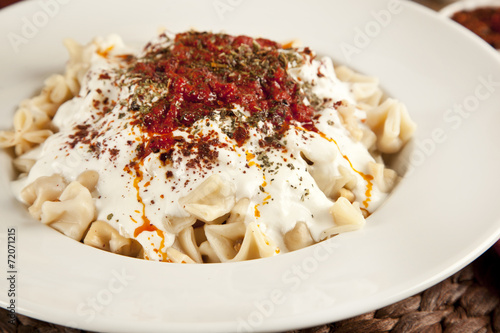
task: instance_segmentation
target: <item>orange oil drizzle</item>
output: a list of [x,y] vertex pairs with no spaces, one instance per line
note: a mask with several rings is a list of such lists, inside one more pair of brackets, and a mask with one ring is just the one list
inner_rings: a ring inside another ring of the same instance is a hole
[[263,192],[268,194],[263,200],[261,204],[256,204],[254,207],[254,214],[256,218],[259,218],[260,216],[260,211],[258,210],[258,206],[268,204],[268,202],[272,197],[271,195],[266,192]]
[[[163,231],[154,226],[146,215],[146,206],[141,197],[140,192],[140,188],[139,184],[143,179],[143,174],[139,167],[143,162],[141,162],[134,165],[134,172],[135,176],[133,185],[136,190],[137,194],[137,201],[141,204],[142,208],[142,225],[136,228],[134,232],[134,236],[136,239],[138,235],[145,231],[150,232],[156,232],[161,239],[161,241],[159,249],[154,249],[155,252],[162,256],[162,261],[167,261],[167,254],[160,250],[165,247],[165,236]],[[132,174],[132,169],[131,171],[127,166],[125,170]],[[132,221],[137,222],[131,217]]]
[[255,158],[255,155],[251,153],[247,152],[246,153],[246,158],[249,167],[253,166],[257,166],[260,170],[261,169],[260,165],[254,161],[251,160]]
[[[272,198],[270,194],[268,192],[264,191],[262,192],[268,195],[263,199],[263,202],[254,206],[254,215],[256,218],[260,218],[261,214],[258,208],[261,204],[262,205],[268,204],[268,201]],[[247,152],[246,153],[246,159],[248,163],[249,166],[255,166],[259,169],[262,170],[262,169],[261,165],[260,165],[254,161],[252,161],[255,157],[255,155],[251,153]],[[267,183],[266,178],[264,173],[263,175],[263,182],[261,186],[263,188],[267,186]]]
[[269,194],[265,199],[264,197],[263,204],[263,205],[269,203],[267,202],[271,199],[271,195]]
[[259,218],[260,216],[260,211],[258,210],[258,206],[261,204],[256,204],[254,208],[254,214],[256,218]]
[[292,48],[295,43],[295,40],[290,40],[292,41],[289,41],[286,43],[282,45],[283,49],[287,49]]
[[101,56],[105,58],[107,58],[109,54],[109,53],[112,49],[113,51],[114,45],[112,45],[110,46],[104,50],[100,50],[100,48],[96,53]]

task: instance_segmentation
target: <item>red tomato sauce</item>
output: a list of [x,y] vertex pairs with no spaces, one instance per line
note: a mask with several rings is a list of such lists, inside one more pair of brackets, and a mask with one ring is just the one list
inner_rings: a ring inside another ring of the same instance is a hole
[[[284,133],[292,121],[308,124],[312,124],[315,109],[302,103],[305,97],[298,84],[286,71],[291,54],[282,52],[283,48],[280,44],[266,39],[255,39],[245,36],[234,36],[201,32],[188,32],[176,35],[173,45],[163,48],[157,48],[135,61],[128,70],[129,75],[143,82],[149,82],[152,88],[159,87],[167,92],[149,108],[144,109],[132,101],[130,109],[136,114],[134,124],[140,126],[155,137],[148,143],[148,152],[168,149],[176,142],[170,133],[180,128],[188,128],[201,119],[213,117],[215,110],[224,110],[223,115],[235,119],[234,109],[237,104],[252,115],[246,123],[236,122],[233,132],[228,133],[240,147],[248,138],[248,126],[256,128],[259,121],[266,121],[272,124],[277,133]],[[277,141],[270,139],[269,143]],[[293,60],[302,61],[302,58]]]

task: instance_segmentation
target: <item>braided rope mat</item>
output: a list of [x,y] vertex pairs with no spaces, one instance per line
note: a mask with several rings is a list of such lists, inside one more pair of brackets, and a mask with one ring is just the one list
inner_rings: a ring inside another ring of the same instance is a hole
[[[287,333],[370,333],[374,332],[435,333],[443,332],[448,333],[500,333],[500,257],[491,249],[484,254],[471,264],[449,278],[417,295],[375,311],[335,323],[302,330],[291,331]],[[17,315],[17,328],[8,323],[8,312],[4,309],[0,309],[0,332],[5,333],[19,332],[26,333],[60,333],[86,333],[84,331],[64,327],[40,321],[21,315]]]

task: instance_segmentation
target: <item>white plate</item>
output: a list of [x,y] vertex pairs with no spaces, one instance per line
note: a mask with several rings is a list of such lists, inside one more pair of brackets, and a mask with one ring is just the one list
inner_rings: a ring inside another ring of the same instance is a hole
[[[297,38],[314,49],[358,70],[379,77],[388,93],[406,103],[419,128],[415,138],[412,171],[400,184],[381,208],[370,217],[364,230],[344,235],[300,251],[267,259],[240,263],[190,266],[143,261],[106,253],[80,244],[29,218],[23,206],[15,201],[7,188],[12,172],[8,155],[1,153],[0,193],[2,268],[6,262],[7,227],[17,227],[17,309],[19,313],[55,323],[96,331],[185,332],[283,331],[335,321],[376,309],[420,292],[462,268],[494,243],[500,236],[500,220],[496,205],[500,179],[500,150],[496,148],[500,140],[500,62],[494,50],[435,13],[412,3],[403,2],[400,13],[387,15],[395,2],[382,0],[316,1],[222,0],[156,1],[70,1],[55,0],[42,2],[59,5],[44,10],[40,2],[23,2],[0,12],[0,28],[8,37],[0,40],[0,96],[2,128],[10,127],[15,104],[36,91],[50,73],[62,71],[66,55],[60,40],[69,36],[85,43],[95,36],[116,32],[132,43],[147,41],[161,25],[175,32],[194,28],[265,37],[284,41]],[[7,307],[7,280],[0,278],[0,306]],[[24,37],[16,52],[8,38]],[[462,114],[446,111],[462,104],[466,105]],[[367,37],[362,39],[360,31],[369,31]]]

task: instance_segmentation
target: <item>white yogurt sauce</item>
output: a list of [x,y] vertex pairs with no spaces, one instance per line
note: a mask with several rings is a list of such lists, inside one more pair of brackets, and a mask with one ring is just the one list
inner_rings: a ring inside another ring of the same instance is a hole
[[[212,120],[200,120],[195,126],[199,127],[198,136],[209,135],[228,145],[218,149],[217,163],[202,171],[188,166],[189,158],[177,159],[170,166],[160,162],[160,153],[148,155],[139,167],[144,179],[138,181],[136,177],[125,171],[136,151],[142,136],[149,136],[138,127],[131,125],[132,116],[120,102],[131,95],[129,87],[114,84],[121,79],[115,70],[125,61],[114,56],[130,51],[117,40],[113,49],[106,58],[96,53],[92,56],[90,69],[82,84],[80,95],[61,106],[53,121],[59,131],[47,139],[40,149],[29,154],[36,155],[37,161],[27,177],[15,182],[14,187],[19,197],[20,190],[40,177],[60,173],[69,181],[75,180],[79,174],[87,170],[96,170],[100,175],[95,195],[98,219],[106,221],[124,236],[135,238],[141,243],[148,259],[161,260],[166,249],[174,243],[175,235],[168,233],[164,226],[166,216],[190,216],[177,202],[212,174],[217,174],[234,185],[236,199],[249,198],[251,202],[244,223],[256,221],[261,228],[278,245],[280,252],[287,252],[282,236],[300,220],[307,224],[315,241],[319,241],[321,232],[335,225],[329,210],[334,202],[321,191],[339,175],[338,166],[345,166],[358,180],[353,192],[361,206],[371,213],[386,196],[374,184],[369,198],[367,198],[368,183],[361,174],[367,172],[367,163],[374,160],[363,144],[354,141],[348,131],[343,127],[337,111],[333,106],[322,109],[315,127],[325,135],[302,129],[299,125],[290,128],[284,138],[286,150],[275,150],[265,153],[268,159],[266,168],[258,156],[263,154],[258,142],[264,136],[254,128],[249,129],[250,138],[240,147],[222,131],[223,123],[216,117]],[[289,74],[298,81],[309,84],[312,93],[319,99],[344,100],[355,103],[348,84],[336,78],[330,58],[323,58],[305,62],[301,67],[289,68]],[[99,130],[102,134],[91,142],[101,150],[98,159],[88,144],[75,141],[75,125],[87,125],[90,130]],[[144,231],[137,235],[136,230],[143,222],[143,214],[159,231]],[[178,129],[174,134],[187,138],[188,132]],[[356,116],[362,121],[365,112],[357,109]],[[300,157],[302,153],[315,164],[310,165]],[[98,116],[104,106],[108,107],[108,112]],[[110,79],[102,79],[102,74],[108,74]],[[178,150],[173,156],[183,156]],[[96,100],[100,101],[99,108],[95,107]],[[239,108],[244,118],[246,111]],[[173,173],[167,178],[168,170]],[[67,142],[74,142],[74,148]]]

